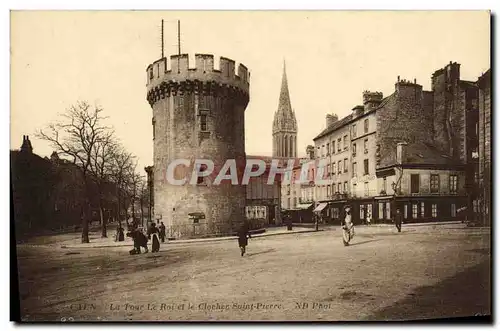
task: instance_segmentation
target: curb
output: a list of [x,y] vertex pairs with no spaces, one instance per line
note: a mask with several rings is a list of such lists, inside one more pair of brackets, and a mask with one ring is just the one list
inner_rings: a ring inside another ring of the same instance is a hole
[[[204,239],[197,239],[175,240],[170,241],[167,243],[163,243],[168,245],[173,244],[198,244],[206,242],[214,242],[221,241],[234,240],[238,237],[234,236],[232,237],[224,237]],[[81,248],[89,249],[96,248],[108,248],[125,247],[129,247],[134,243],[129,242],[127,244],[111,245],[88,246],[66,245],[60,245],[60,248],[70,248],[68,249]],[[325,231],[325,229],[319,229],[318,231],[314,230],[308,230],[292,232],[267,233],[252,236],[252,238],[260,238],[264,237],[282,235],[299,234]]]

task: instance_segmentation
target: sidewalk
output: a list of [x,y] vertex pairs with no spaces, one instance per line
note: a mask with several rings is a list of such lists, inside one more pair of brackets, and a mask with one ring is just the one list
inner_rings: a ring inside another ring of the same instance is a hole
[[[445,221],[443,222],[433,222],[413,223],[407,223],[403,222],[402,225],[406,227],[419,226],[428,226],[441,225],[460,224],[466,224],[459,221]],[[372,224],[369,226],[375,226],[382,227],[386,226],[390,227],[394,227],[396,225],[393,223],[386,223],[382,224]]]
[[[98,238],[92,239],[90,243],[83,244],[79,242],[80,238],[59,243],[61,248],[97,248],[120,247],[129,247],[133,245],[131,238],[126,237],[124,242],[114,242],[113,236],[108,238]],[[252,238],[255,238],[271,236],[292,234],[317,232],[315,229],[307,228],[294,227],[293,230],[289,231],[284,227],[266,229],[266,232],[259,234],[252,235]],[[203,238],[197,239],[189,239],[169,240],[164,244],[177,244],[196,243],[200,243],[229,240],[236,240],[237,236],[230,236],[226,237]],[[320,227],[319,231],[330,230],[330,229]]]
[[[113,236],[106,238],[101,238],[97,237],[91,238],[91,242],[86,244],[80,243],[80,236],[71,240],[67,240],[58,244],[62,248],[97,248],[120,247],[129,247],[133,245],[132,239],[126,237],[124,242],[115,242]],[[314,227],[304,227],[294,226],[292,231],[288,231],[284,225],[283,227],[269,228],[264,233],[252,235],[252,238],[266,237],[271,236],[292,234],[317,232]],[[201,238],[199,239],[190,239],[168,240],[165,244],[184,244],[212,242],[231,240],[236,240],[237,236],[229,236],[227,237]],[[404,228],[429,226],[450,225],[454,224],[461,225],[466,229],[466,224],[459,221],[447,221],[445,222],[408,223],[403,223]],[[365,225],[357,225],[358,228],[381,228],[394,227],[394,224],[373,224],[369,226]],[[335,231],[341,227],[338,225],[319,225],[319,231]]]

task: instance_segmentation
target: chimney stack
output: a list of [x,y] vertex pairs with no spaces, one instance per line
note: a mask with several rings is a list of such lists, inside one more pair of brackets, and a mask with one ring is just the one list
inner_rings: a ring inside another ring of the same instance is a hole
[[378,92],[364,91],[362,96],[363,98],[364,111],[368,111],[377,107],[381,104],[383,98],[383,94],[382,92]]
[[397,164],[402,164],[406,161],[405,148],[407,144],[406,142],[401,142],[397,144],[396,157]]
[[331,126],[336,122],[338,121],[338,115],[334,114],[327,114],[326,117],[326,126],[327,128]]
[[314,159],[314,146],[310,145],[309,144],[306,148],[306,153],[311,161],[312,160]]

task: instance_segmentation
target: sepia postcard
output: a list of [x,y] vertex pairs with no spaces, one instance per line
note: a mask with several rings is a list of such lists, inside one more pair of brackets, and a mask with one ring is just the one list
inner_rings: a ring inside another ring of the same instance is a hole
[[11,320],[19,322],[178,321],[382,322],[387,321],[463,321],[492,322],[491,245],[492,192],[491,139],[491,13],[487,11],[11,11],[11,96],[10,157],[12,297]]

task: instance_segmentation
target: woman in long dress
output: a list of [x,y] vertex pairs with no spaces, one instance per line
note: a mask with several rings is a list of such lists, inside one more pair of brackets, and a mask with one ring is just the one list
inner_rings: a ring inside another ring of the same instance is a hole
[[345,246],[348,246],[350,241],[354,236],[354,224],[352,223],[351,210],[349,206],[345,208],[345,216],[342,228],[343,230],[343,242]]
[[159,229],[157,228],[155,223],[152,223],[150,228],[148,231],[148,238],[151,239],[152,239],[152,252],[154,253],[159,251],[160,247]]

